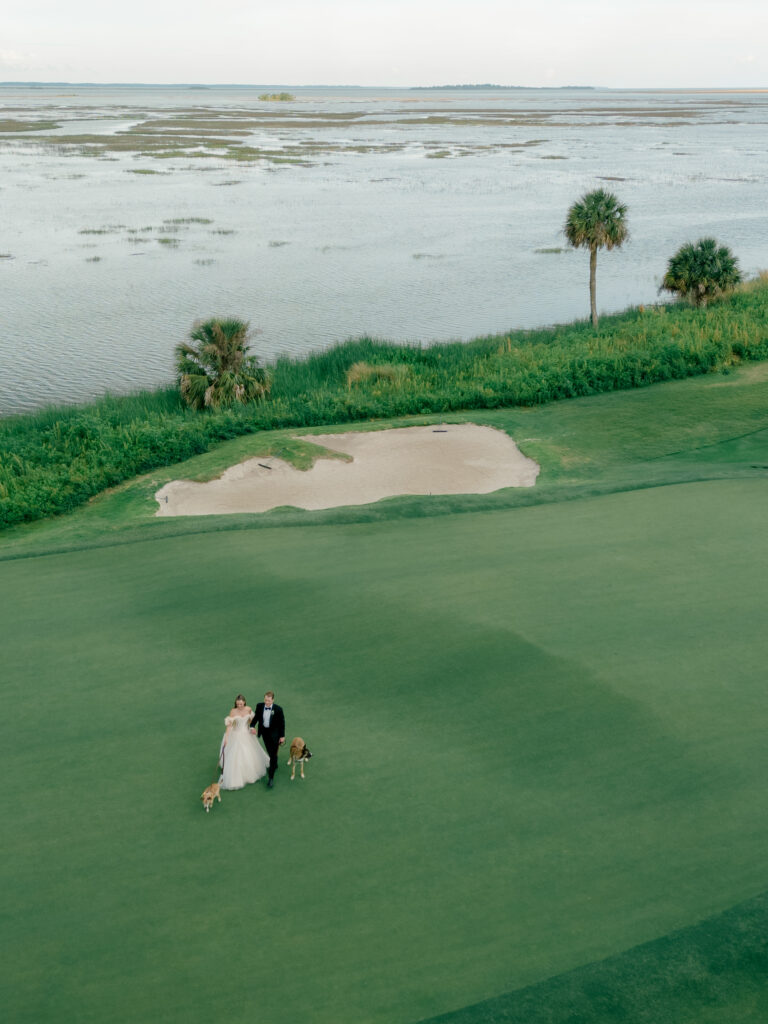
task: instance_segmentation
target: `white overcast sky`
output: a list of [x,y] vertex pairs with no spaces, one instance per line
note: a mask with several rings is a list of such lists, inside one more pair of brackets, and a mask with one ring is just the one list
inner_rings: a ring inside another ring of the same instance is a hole
[[590,85],[612,87],[768,87],[768,0],[527,0],[239,0],[7,0],[0,15],[0,81],[20,81],[282,84],[346,84],[393,86],[486,82],[525,86]]

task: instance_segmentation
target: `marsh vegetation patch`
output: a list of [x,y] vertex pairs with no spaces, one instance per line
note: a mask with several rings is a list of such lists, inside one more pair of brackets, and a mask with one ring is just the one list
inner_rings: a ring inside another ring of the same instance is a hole
[[[395,153],[406,147],[406,141],[388,142],[373,139],[360,141],[360,130],[420,132],[440,126],[452,129],[474,128],[511,129],[669,125],[682,126],[717,113],[722,118],[739,110],[739,99],[713,100],[705,98],[680,106],[625,106],[618,102],[597,107],[551,105],[530,110],[517,106],[482,106],[453,109],[416,103],[410,110],[397,103],[390,110],[373,107],[356,110],[309,110],[300,101],[288,108],[281,101],[296,98],[284,93],[265,94],[264,101],[278,101],[279,109],[210,107],[145,110],[134,114],[129,124],[103,134],[84,129],[95,121],[115,119],[99,110],[83,111],[82,132],[68,110],[57,120],[61,108],[51,105],[48,118],[8,117],[0,120],[0,143],[3,136],[73,155],[103,157],[110,153],[132,153],[162,160],[186,155],[202,160],[215,154],[225,161],[312,164],[313,158],[335,154]],[[500,138],[482,142],[429,146],[424,154],[427,159],[444,159],[472,152],[540,144],[541,140],[517,141]],[[355,129],[358,139],[339,137],[348,129]],[[264,137],[279,138],[279,146],[263,144]],[[556,154],[546,159],[566,159]]]

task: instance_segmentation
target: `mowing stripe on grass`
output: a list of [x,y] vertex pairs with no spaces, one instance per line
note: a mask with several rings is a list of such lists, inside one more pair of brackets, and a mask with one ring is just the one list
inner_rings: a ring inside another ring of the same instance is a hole
[[[697,922],[765,889],[766,665],[768,581],[761,562],[768,480],[693,484],[495,513],[324,527],[210,533],[4,563],[0,607],[4,628],[0,748],[6,752],[6,808],[3,938],[8,940],[4,1008],[14,1023],[253,1020],[256,991],[259,1019],[272,1024],[295,1022],[296,1006],[311,1007],[313,1024],[382,1024],[423,1019],[528,986]],[[289,733],[303,735],[315,753],[305,782],[288,783],[282,765],[275,791],[252,786],[202,814],[198,795],[214,776],[224,715],[237,691],[253,702],[269,687],[286,710]],[[223,984],[210,985],[211,965],[222,965]]]

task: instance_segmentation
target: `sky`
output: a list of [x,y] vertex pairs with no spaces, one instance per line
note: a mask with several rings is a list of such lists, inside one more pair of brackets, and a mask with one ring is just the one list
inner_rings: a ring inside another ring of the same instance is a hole
[[28,0],[0,14],[0,81],[85,82],[402,86],[482,83],[536,87],[578,85],[620,88],[768,88],[768,3],[764,0],[644,0],[632,3],[620,0],[297,0]]

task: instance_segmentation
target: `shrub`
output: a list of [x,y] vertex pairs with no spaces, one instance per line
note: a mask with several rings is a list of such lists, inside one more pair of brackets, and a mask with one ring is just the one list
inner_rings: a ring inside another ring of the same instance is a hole
[[257,358],[248,354],[249,344],[249,324],[235,318],[213,318],[195,325],[190,335],[193,344],[183,343],[177,346],[177,363],[181,396],[194,409],[226,407],[238,402],[243,403],[262,399],[269,391],[269,379],[267,371],[259,366]]
[[737,259],[727,246],[719,246],[714,238],[704,238],[694,243],[685,243],[670,259],[659,291],[668,291],[690,301],[697,306],[701,306],[733,289],[742,280]]

